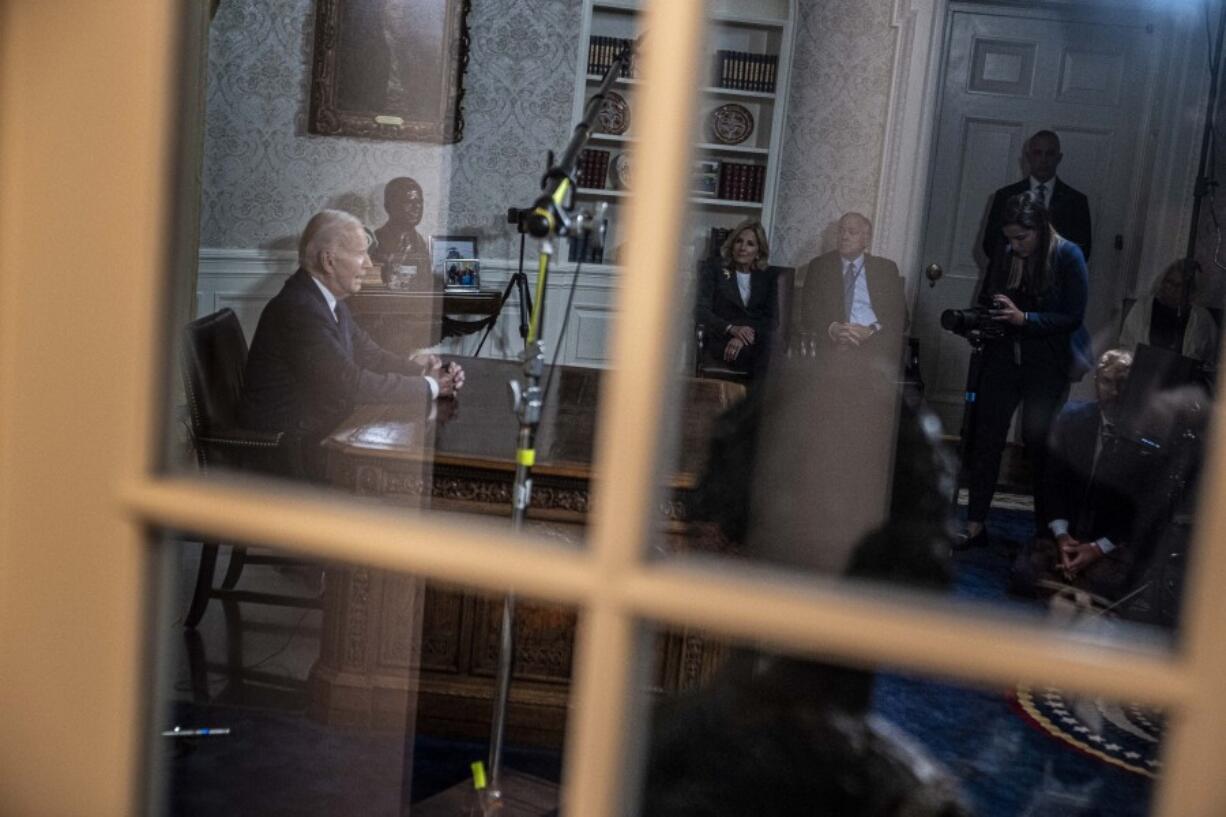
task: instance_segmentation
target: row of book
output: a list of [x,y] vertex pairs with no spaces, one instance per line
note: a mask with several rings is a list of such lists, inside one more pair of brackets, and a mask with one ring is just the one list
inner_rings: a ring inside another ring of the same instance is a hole
[[[692,183],[694,194],[726,200],[760,202],[764,196],[765,166],[756,164],[709,160],[695,161]],[[580,187],[592,189],[605,189],[607,185],[611,151],[589,148],[580,153],[576,168],[577,182]]]
[[[715,57],[714,80],[716,86],[729,89],[773,93],[776,86],[778,56],[771,54],[760,54],[729,50],[718,50]],[[589,47],[587,71],[589,75],[603,76],[624,49],[633,47],[633,39],[594,35],[589,38]],[[637,54],[632,54],[631,60],[622,66],[620,78],[637,78]]]
[[[629,39],[594,35],[589,38],[588,74],[603,76],[612,65],[617,56],[626,48],[632,48],[634,40]],[[632,78],[637,76],[637,56],[633,54],[628,64],[624,64],[620,73],[620,78]]]
[[751,53],[719,49],[716,53],[714,72],[714,83],[719,87],[737,90],[771,93],[775,92],[778,59],[776,55]]
[[598,189],[604,189],[606,185],[608,169],[610,161],[610,152],[606,150],[592,149],[586,149],[580,153],[577,161],[576,170],[577,182],[580,187]]
[[725,200],[759,202],[763,200],[766,174],[765,165],[729,162],[720,162],[717,197]]

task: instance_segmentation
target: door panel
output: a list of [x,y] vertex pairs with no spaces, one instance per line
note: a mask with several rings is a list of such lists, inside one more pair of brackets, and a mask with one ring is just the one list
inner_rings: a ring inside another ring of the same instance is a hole
[[956,203],[956,214],[947,272],[955,276],[968,276],[977,281],[980,273],[979,239],[987,217],[990,199],[997,186],[993,180],[1008,175],[1025,137],[1021,135],[1023,123],[1010,120],[969,118],[963,126],[961,169],[958,179],[962,193]]
[[1107,25],[1028,16],[1023,10],[988,13],[952,11],[945,65],[924,261],[940,263],[947,277],[934,288],[920,287],[914,329],[921,339],[925,381],[931,386],[929,397],[949,430],[959,428],[967,353],[963,340],[943,337],[938,318],[943,309],[968,307],[986,262],[979,247],[993,191],[1023,177],[1027,171],[1021,159],[1025,138],[1039,129],[1052,129],[1060,135],[1064,157],[1057,176],[1089,197],[1094,233],[1090,275],[1090,305],[1085,319],[1100,352],[1114,340],[1129,263],[1140,247],[1113,248],[1114,236],[1131,234],[1126,222],[1153,62],[1151,37],[1140,22],[1125,18]]

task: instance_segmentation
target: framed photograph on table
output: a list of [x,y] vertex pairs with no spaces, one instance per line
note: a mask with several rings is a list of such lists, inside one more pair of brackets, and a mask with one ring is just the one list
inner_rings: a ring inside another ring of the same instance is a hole
[[462,137],[463,78],[467,64],[469,45],[467,17],[472,0],[316,0],[315,35],[308,130],[316,134],[441,143],[459,142]]
[[459,259],[448,259],[445,263],[444,292],[475,292],[480,289],[479,266],[479,260],[474,258],[461,258]]
[[446,288],[454,290],[460,289],[475,290],[479,288],[479,279],[478,240],[476,236],[455,236],[438,235],[430,237],[430,250],[433,273],[444,280]]

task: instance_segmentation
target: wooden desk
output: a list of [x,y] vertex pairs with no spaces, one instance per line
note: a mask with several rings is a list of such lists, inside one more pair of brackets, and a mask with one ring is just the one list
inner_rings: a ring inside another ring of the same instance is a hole
[[441,339],[466,335],[485,328],[488,319],[497,315],[502,293],[496,290],[479,290],[471,292],[441,292],[393,290],[381,285],[365,284],[361,291],[348,299],[347,303],[356,321],[384,348],[404,355],[437,344]]
[[[321,658],[312,672],[312,711],[330,722],[403,726],[412,688],[418,693],[416,718],[422,732],[480,738],[487,734],[497,658],[500,600],[451,591],[410,578],[362,568],[328,569]],[[509,407],[506,381],[520,372],[516,362],[466,359],[467,383],[450,417],[443,402],[440,419],[428,424],[406,420],[394,406],[363,406],[326,441],[333,482],[357,493],[437,510],[509,516],[517,422]],[[590,503],[591,460],[601,371],[559,366],[540,429],[529,528],[540,535],[581,545],[583,526]],[[573,611],[523,602],[517,616],[517,660],[508,727],[511,740],[558,744],[564,727],[575,623]],[[686,383],[679,470],[668,479],[672,495],[661,503],[661,520],[672,546],[683,549],[691,492],[705,462],[711,425],[718,414],[745,394],[740,384],[692,379]],[[655,687],[669,692],[697,684],[720,661],[721,649],[693,633],[671,633],[658,638]]]

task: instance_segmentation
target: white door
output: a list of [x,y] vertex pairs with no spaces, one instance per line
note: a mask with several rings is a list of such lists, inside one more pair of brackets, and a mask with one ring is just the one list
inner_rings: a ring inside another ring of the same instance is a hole
[[1040,128],[1059,133],[1064,157],[1057,177],[1088,195],[1093,225],[1089,306],[1086,321],[1099,351],[1114,338],[1130,268],[1140,250],[1127,225],[1138,218],[1130,205],[1140,187],[1139,148],[1157,48],[1144,18],[1114,15],[1110,22],[1077,22],[1018,9],[986,9],[966,7],[950,13],[924,255],[924,263],[940,263],[946,277],[933,288],[921,285],[913,324],[921,342],[921,359],[929,398],[950,432],[960,425],[969,349],[965,340],[940,329],[939,316],[944,309],[969,307],[986,260],[979,247],[993,191],[1027,175],[1021,156],[1025,139]]

